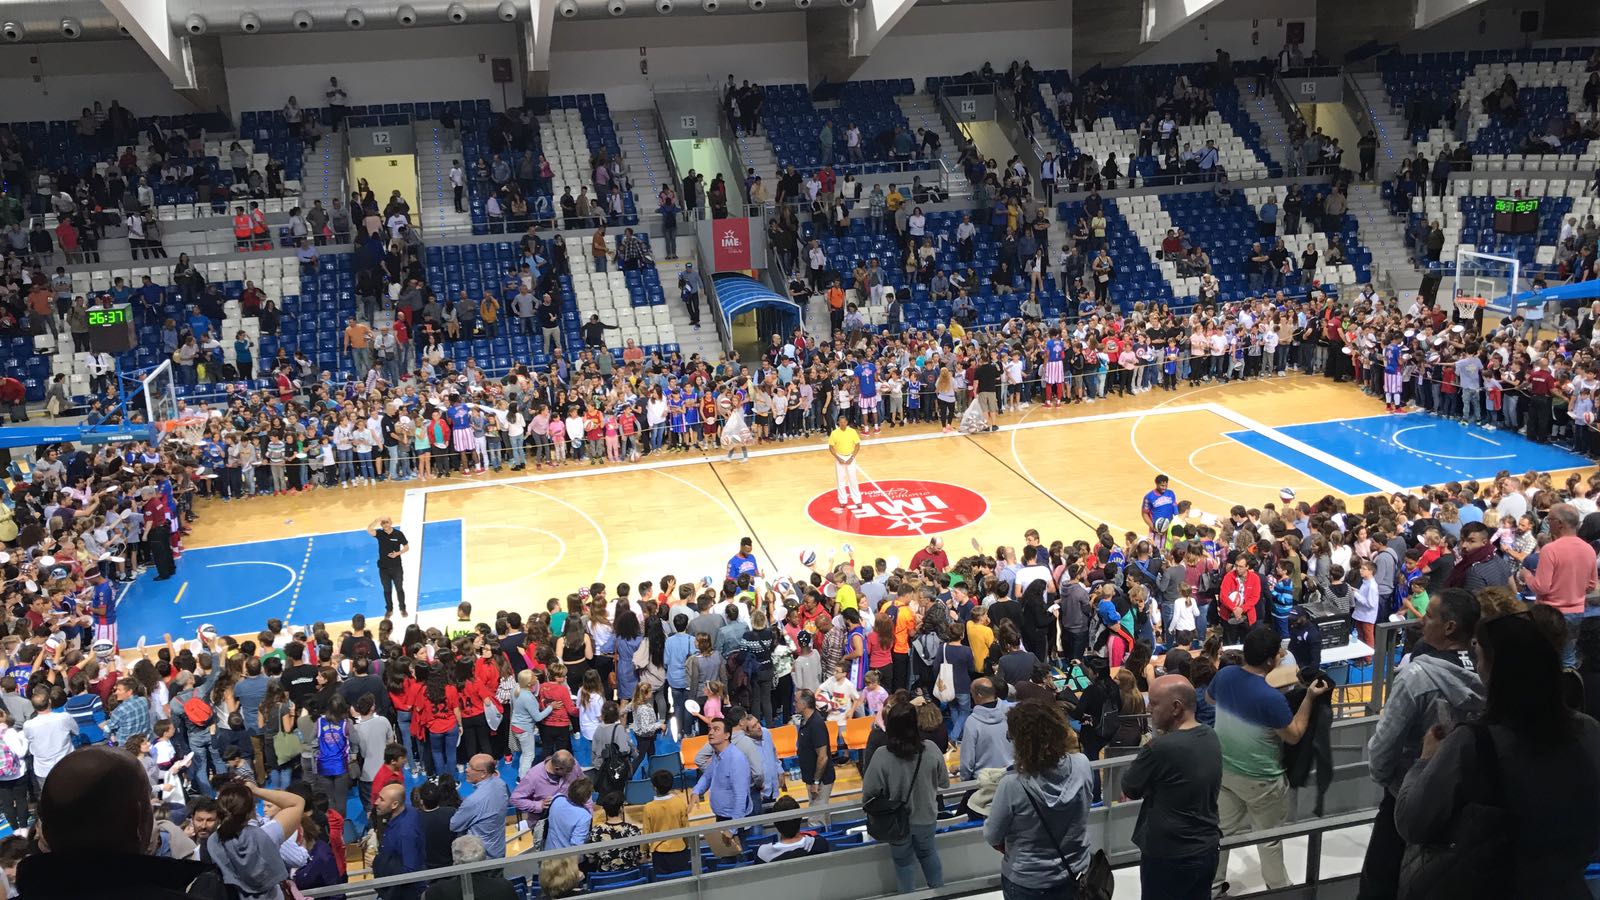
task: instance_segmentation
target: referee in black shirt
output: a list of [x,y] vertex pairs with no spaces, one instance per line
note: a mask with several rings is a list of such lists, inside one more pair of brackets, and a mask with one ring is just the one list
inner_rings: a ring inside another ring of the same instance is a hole
[[378,573],[383,588],[385,607],[385,619],[392,616],[394,605],[394,595],[398,594],[400,613],[402,617],[407,615],[406,600],[404,591],[402,557],[409,549],[409,543],[403,532],[393,526],[392,518],[384,517],[369,524],[367,532],[376,538],[378,546]]

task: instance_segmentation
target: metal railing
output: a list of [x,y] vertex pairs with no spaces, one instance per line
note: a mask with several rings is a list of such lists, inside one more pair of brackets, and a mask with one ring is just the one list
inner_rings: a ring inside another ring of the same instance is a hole
[[[307,897],[358,896],[370,892],[457,877],[465,884],[479,873],[497,873],[509,878],[536,878],[541,866],[548,861],[681,839],[689,846],[689,884],[659,882],[618,889],[632,895],[658,888],[679,897],[688,892],[703,898],[715,898],[721,884],[731,888],[743,877],[773,884],[783,870],[769,867],[709,868],[700,851],[708,832],[734,831],[747,833],[798,818],[824,823],[863,817],[862,801],[858,798],[794,811],[767,813],[722,822],[706,821],[684,828],[562,849],[524,852],[510,857],[379,878],[306,891]],[[1376,723],[1374,716],[1335,721],[1330,734],[1335,767],[1333,783],[1323,800],[1325,814],[1318,817],[1296,800],[1284,825],[1265,831],[1229,836],[1223,845],[1232,849],[1289,836],[1316,834],[1371,821],[1382,791],[1371,779],[1365,757],[1365,743]],[[1136,758],[1130,754],[1091,762],[1107,801],[1091,809],[1086,831],[1092,845],[1105,850],[1116,865],[1135,865],[1140,857],[1132,839],[1141,801],[1121,800],[1120,779]],[[938,835],[941,856],[953,881],[992,878],[998,870],[998,858],[982,839],[981,828],[946,831]],[[887,855],[869,841],[860,847],[842,847],[828,853],[832,869],[851,869],[851,876],[833,883],[859,885],[866,890],[835,892],[836,898],[880,896],[871,889],[892,885]],[[939,792],[942,798],[962,797],[979,786],[977,780],[953,784]],[[1319,851],[1308,862],[1308,879],[1317,877]],[[463,896],[472,896],[470,888],[464,887]]]

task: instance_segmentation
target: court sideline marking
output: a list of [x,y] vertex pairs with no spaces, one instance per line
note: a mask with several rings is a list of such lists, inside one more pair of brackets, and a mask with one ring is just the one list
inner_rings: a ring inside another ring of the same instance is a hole
[[[421,495],[536,483],[576,478],[598,477],[644,471],[725,462],[721,455],[700,454],[695,456],[651,462],[645,462],[591,469],[587,468],[530,475],[487,481],[464,481],[411,488],[405,491],[408,499],[414,494]],[[1148,415],[1162,415],[1212,411],[1214,404],[1197,404],[1150,410],[1132,410],[1063,419],[1044,420],[999,426],[998,433],[1054,427],[1085,423],[1135,419]],[[958,433],[931,432],[920,434],[864,439],[862,445],[867,447],[963,437]],[[750,452],[751,459],[826,451],[828,446],[824,442],[772,448]]]
[[1376,475],[1346,461],[1242,414],[1216,404],[1211,404],[1218,415],[1246,429],[1261,435],[1289,449],[1297,452],[1367,484],[1376,490],[1389,494],[1402,493],[1406,490],[1396,483]]
[[[1134,420],[1129,433],[1130,448],[1153,471],[1163,471],[1145,454],[1137,439],[1137,427],[1149,416],[1207,412],[1333,468],[1384,493],[1404,492],[1402,487],[1215,402],[1187,403],[1171,406],[1165,405],[1188,399],[1195,393],[1226,386],[1221,384],[1199,388],[1161,402],[1153,408],[1104,413],[1061,419],[1025,421],[999,427],[998,433],[1064,426],[1081,423]],[[692,457],[601,468],[542,473],[492,481],[471,481],[436,485],[407,489],[402,519],[420,536],[426,508],[426,497],[431,494],[503,486],[517,487],[528,484],[711,464],[724,460],[702,453]],[[958,433],[934,432],[864,440],[864,446],[909,443],[965,436]],[[752,451],[751,459],[826,451],[825,442]],[[1036,480],[996,458],[1005,468],[1020,476],[1082,521],[1088,521],[1067,505],[1040,488]],[[1170,475],[1171,480],[1197,493],[1231,505],[1237,499],[1225,497]],[[407,582],[421,578],[416,566],[407,569]],[[762,552],[772,561],[771,553],[763,545]],[[719,474],[718,480],[733,499]],[[414,594],[408,583],[408,596]]]

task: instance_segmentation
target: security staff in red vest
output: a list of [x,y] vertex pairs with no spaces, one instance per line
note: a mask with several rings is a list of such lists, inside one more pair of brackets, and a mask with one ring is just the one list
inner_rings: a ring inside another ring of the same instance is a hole
[[260,207],[259,203],[252,202],[250,216],[253,225],[252,234],[256,249],[270,249],[271,245],[266,217],[264,212]]
[[246,213],[244,207],[235,207],[233,219],[233,231],[236,241],[236,249],[242,251],[250,249],[250,240],[253,229],[251,219]]

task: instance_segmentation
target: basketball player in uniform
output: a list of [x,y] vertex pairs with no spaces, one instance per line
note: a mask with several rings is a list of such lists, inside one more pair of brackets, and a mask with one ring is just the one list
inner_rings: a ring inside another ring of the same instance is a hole
[[1045,360],[1042,372],[1046,408],[1064,405],[1064,395],[1066,344],[1061,339],[1060,328],[1051,328],[1050,335],[1045,344]]
[[1165,533],[1177,511],[1177,501],[1174,492],[1169,489],[1169,478],[1164,475],[1158,475],[1154,482],[1154,488],[1144,496],[1141,507],[1141,514],[1149,529],[1151,545],[1158,547],[1163,546]]
[[877,383],[877,367],[870,357],[864,357],[854,368],[854,374],[858,380],[859,394],[858,403],[862,416],[862,432],[867,433],[881,433],[881,426],[879,420],[879,399]]

